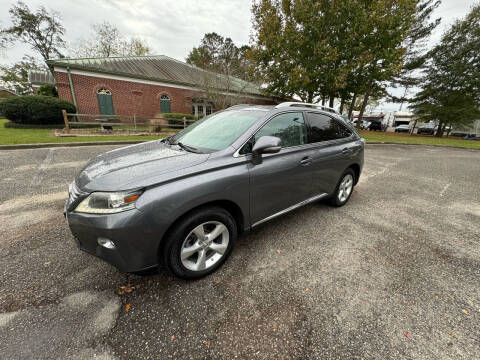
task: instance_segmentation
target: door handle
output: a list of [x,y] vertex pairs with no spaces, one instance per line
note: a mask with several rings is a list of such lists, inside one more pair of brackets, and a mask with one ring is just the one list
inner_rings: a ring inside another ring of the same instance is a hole
[[308,165],[312,162],[312,158],[308,157],[304,157],[300,162],[301,165]]
[[348,148],[345,148],[342,150],[342,154],[348,154],[352,151]]

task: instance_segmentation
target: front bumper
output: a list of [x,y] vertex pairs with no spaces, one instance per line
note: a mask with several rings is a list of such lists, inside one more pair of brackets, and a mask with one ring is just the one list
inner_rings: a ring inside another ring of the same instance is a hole
[[[81,250],[100,258],[114,266],[122,272],[136,272],[152,268],[158,265],[158,248],[159,240],[151,226],[149,227],[145,220],[143,213],[136,209],[121,212],[121,213],[101,215],[71,212],[65,210],[65,215],[68,224],[78,246]],[[98,238],[110,239],[116,246],[112,250],[98,244]]]

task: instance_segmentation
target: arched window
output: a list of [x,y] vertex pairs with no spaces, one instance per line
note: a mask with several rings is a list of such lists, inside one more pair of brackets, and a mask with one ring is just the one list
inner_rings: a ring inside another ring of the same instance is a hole
[[112,97],[111,91],[103,87],[97,90],[97,97],[99,108],[100,114],[105,115],[113,115],[114,113]]
[[163,113],[170,113],[171,111],[171,100],[169,96],[165,94],[162,94],[160,98],[160,112]]

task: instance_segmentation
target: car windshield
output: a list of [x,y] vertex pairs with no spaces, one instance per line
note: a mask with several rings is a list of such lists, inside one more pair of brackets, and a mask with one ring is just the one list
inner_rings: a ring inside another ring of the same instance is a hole
[[265,115],[266,111],[249,109],[242,109],[238,110],[228,110],[216,113],[196,122],[180,132],[171,139],[168,143],[175,144],[179,144],[196,150],[208,152],[222,150],[230,145],[251,126],[259,119]]

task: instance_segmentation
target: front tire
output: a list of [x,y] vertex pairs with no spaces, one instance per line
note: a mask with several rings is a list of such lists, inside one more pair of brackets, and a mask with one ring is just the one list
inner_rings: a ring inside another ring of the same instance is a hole
[[170,231],[165,240],[162,253],[165,265],[176,276],[185,279],[197,279],[205,276],[213,272],[223,264],[230,254],[237,238],[238,234],[236,223],[230,213],[221,207],[205,207],[197,210],[185,216],[178,222],[174,224],[174,228]]
[[354,171],[349,167],[341,176],[334,193],[329,200],[329,205],[336,207],[340,207],[346,204],[352,195],[355,182],[355,175]]

